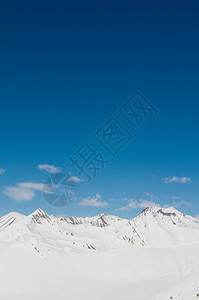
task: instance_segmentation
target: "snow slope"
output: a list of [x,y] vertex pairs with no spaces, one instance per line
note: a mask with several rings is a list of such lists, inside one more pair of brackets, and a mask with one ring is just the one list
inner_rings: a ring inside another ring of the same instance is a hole
[[176,299],[183,300],[199,299],[199,259],[199,221],[191,217],[182,214],[174,208],[165,209],[157,207],[146,208],[139,216],[131,220],[121,219],[117,217],[103,214],[90,218],[58,218],[50,216],[40,209],[28,216],[12,213],[0,218],[0,300],[28,300],[53,299],[89,300],[93,299],[106,300],[114,299],[119,300],[142,300],[146,299],[157,300]]
[[39,244],[59,247],[63,250],[70,251],[84,252],[91,249],[100,251],[105,250],[121,248],[127,248],[149,246],[168,246],[199,241],[199,220],[195,219],[190,216],[186,216],[173,208],[162,209],[156,206],[151,208],[146,208],[142,213],[132,220],[121,219],[115,216],[103,214],[90,218],[81,218],[77,217],[65,218],[57,218],[49,215],[40,209],[28,216],[24,216],[16,213],[12,213],[0,218],[0,241],[9,243],[14,241],[27,242],[33,242]]

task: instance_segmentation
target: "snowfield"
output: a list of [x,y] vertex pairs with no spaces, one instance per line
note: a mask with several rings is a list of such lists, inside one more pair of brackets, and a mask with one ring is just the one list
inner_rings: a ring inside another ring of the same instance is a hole
[[153,207],[145,209],[139,216],[131,220],[121,219],[117,217],[104,214],[91,218],[58,218],[48,215],[40,209],[28,216],[24,216],[17,213],[12,213],[0,218],[0,300],[67,300],[89,300],[93,299],[100,300],[168,300],[173,299],[186,300],[199,299],[199,221],[189,216],[182,214],[174,208],[166,208]]

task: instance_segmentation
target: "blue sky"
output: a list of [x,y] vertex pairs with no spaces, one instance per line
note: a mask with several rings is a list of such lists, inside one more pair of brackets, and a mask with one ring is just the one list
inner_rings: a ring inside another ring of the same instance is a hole
[[[148,2],[144,1],[101,1],[97,3],[89,1],[78,1],[71,3],[64,1],[16,2],[3,3],[0,13],[1,36],[0,61],[0,127],[1,135],[0,144],[0,216],[12,211],[27,214],[40,207],[51,214],[68,216],[75,215],[82,216],[98,214],[104,212],[130,218],[138,214],[145,205],[155,203],[162,206],[173,205],[183,212],[194,216],[199,214],[199,184],[198,159],[199,147],[198,136],[199,120],[198,116],[199,102],[199,44],[198,39],[199,15],[199,3],[195,1],[152,1]],[[38,165],[50,165],[80,178],[76,168],[71,168],[69,158],[87,140],[91,143],[111,161],[88,184],[84,181],[77,183],[78,187],[77,200],[63,208],[54,208],[45,202],[41,194],[41,185],[49,174],[44,167],[39,169]],[[114,158],[103,149],[92,136],[112,115],[135,137]],[[117,109],[136,91],[140,91],[158,110],[157,118],[151,117],[141,124],[141,132],[137,132],[119,113]],[[15,196],[21,191],[21,198]]]

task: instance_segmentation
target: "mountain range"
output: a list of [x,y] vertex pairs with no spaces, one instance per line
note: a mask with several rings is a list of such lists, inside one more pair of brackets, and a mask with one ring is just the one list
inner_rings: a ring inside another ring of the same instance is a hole
[[17,241],[19,242],[34,243],[38,248],[40,244],[53,248],[53,244],[64,251],[73,251],[84,252],[88,250],[94,250],[98,251],[121,248],[144,247],[152,247],[177,245],[199,241],[199,221],[192,217],[181,213],[173,207],[167,208],[152,207],[144,209],[136,218],[129,220],[106,214],[102,214],[92,217],[80,218],[82,217],[71,217],[69,218],[50,216],[42,210],[38,209],[27,217],[17,213],[9,213],[0,219],[0,241],[8,243]]
[[172,207],[164,208],[154,206],[143,210],[137,217],[129,220],[106,214],[83,218],[79,217],[72,217],[68,218],[49,215],[41,209],[39,209],[27,216],[12,212],[0,218],[0,277],[1,281],[0,300],[24,299],[57,299],[88,300],[93,299],[106,300],[113,299],[124,300],[155,299],[159,300],[174,299],[188,300],[199,298],[199,262],[199,220],[184,214]]

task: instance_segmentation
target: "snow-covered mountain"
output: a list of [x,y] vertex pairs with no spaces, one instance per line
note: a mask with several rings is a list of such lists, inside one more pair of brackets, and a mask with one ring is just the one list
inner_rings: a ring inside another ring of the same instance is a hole
[[114,216],[105,214],[101,214],[94,217],[88,217],[84,218],[76,217],[67,218],[50,216],[40,208],[28,216],[21,215],[17,213],[10,213],[0,219],[0,242],[4,242],[9,243],[18,241],[30,243],[38,249],[41,245],[50,248],[54,247],[67,252],[70,251],[84,252],[88,250],[97,250],[101,251],[105,250],[121,248],[166,246],[189,243],[199,241],[199,221],[190,216],[184,215],[172,207],[168,208],[151,207],[144,210],[137,217],[130,220],[124,219]]
[[89,218],[72,217],[68,218],[50,216],[40,209],[27,216],[16,213],[10,213],[0,219],[0,300],[64,300],[68,299],[75,300],[93,299],[98,300],[167,300],[171,299],[186,300],[199,299],[199,221],[172,208],[151,207],[146,209],[135,218],[129,220],[105,214]]

